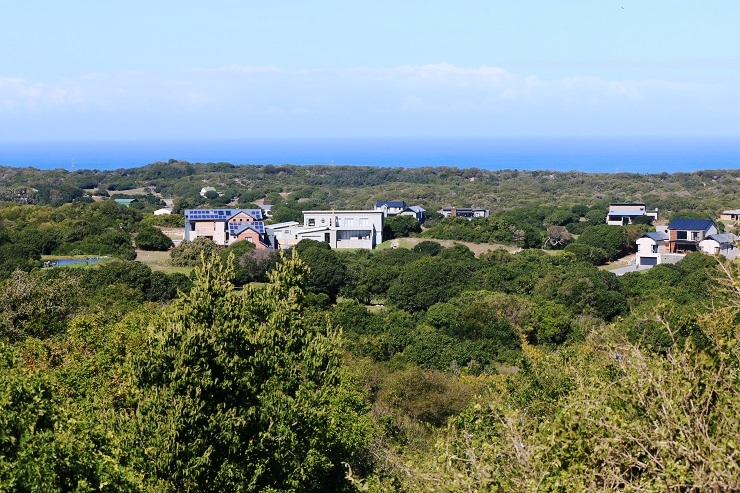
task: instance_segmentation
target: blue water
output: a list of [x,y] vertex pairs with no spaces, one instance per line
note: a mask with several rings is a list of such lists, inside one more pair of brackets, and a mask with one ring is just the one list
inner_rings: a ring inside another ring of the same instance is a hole
[[171,158],[195,162],[229,162],[235,164],[323,164],[385,166],[397,167],[448,166],[463,168],[538,170],[601,172],[661,173],[686,172],[709,169],[740,169],[740,138],[431,138],[364,138],[360,139],[287,139],[143,141],[82,142],[0,142],[0,165],[44,169],[63,168],[108,170],[137,167]]

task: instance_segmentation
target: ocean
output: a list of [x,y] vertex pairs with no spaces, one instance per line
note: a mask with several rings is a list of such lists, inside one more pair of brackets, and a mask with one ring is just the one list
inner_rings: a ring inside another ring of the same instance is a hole
[[462,168],[572,171],[611,173],[669,173],[716,169],[740,169],[740,138],[353,138],[315,139],[178,140],[61,142],[0,142],[0,166],[20,167],[109,170],[138,167],[172,158],[193,162],[228,162],[234,164],[352,165],[411,168],[429,166],[446,166]]

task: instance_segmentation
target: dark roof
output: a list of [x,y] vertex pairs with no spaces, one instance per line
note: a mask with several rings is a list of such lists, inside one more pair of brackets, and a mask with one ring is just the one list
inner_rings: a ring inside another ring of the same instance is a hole
[[406,203],[403,201],[379,201],[377,202],[376,203],[376,207],[381,207],[384,205],[391,208],[406,208]]
[[668,230],[684,230],[705,231],[712,226],[716,226],[712,220],[706,219],[697,219],[677,218],[672,221],[668,226]]
[[721,244],[731,244],[735,242],[735,237],[731,232],[722,233],[709,235],[704,239],[712,239],[716,241]]
[[188,220],[206,220],[225,221],[238,214],[243,212],[249,215],[258,221],[263,219],[261,209],[189,209],[184,211],[185,218]]
[[657,241],[661,241],[668,240],[669,238],[670,237],[666,234],[662,232],[648,232],[644,234],[643,233],[643,237],[647,237]]

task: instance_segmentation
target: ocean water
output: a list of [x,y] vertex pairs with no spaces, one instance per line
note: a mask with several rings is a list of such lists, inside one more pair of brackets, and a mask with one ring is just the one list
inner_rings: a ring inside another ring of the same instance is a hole
[[740,137],[734,138],[453,138],[270,139],[55,142],[0,142],[0,166],[105,170],[138,167],[172,158],[194,162],[228,162],[234,164],[321,164],[399,167],[448,166],[462,168],[571,171],[615,173],[620,172],[638,173],[685,172],[712,169],[740,169]]

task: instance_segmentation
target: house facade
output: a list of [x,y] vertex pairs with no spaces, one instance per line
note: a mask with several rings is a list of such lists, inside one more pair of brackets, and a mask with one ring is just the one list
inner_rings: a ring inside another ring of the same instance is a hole
[[740,209],[736,209],[732,210],[727,210],[723,211],[720,217],[721,220],[726,221],[740,222]]
[[374,210],[383,212],[385,217],[399,215],[407,208],[407,204],[403,201],[378,201],[375,205]]
[[734,258],[737,256],[737,252],[735,248],[735,243],[736,239],[735,235],[729,232],[708,235],[699,242],[699,249],[703,252],[712,255],[722,255],[728,258]]
[[707,237],[718,233],[717,227],[713,221],[708,219],[694,219],[676,218],[668,226],[668,233],[669,237],[668,244],[668,253],[685,253],[693,251],[700,251],[699,243]]
[[356,248],[373,249],[382,242],[382,233],[385,215],[383,211],[355,210],[347,210],[343,211],[303,211],[304,218],[303,227],[295,232],[294,238],[297,242],[303,239],[327,242],[332,248]]
[[402,216],[408,216],[413,217],[421,224],[423,224],[425,220],[426,210],[419,206],[409,206],[402,211],[399,215]]
[[462,217],[472,221],[473,218],[484,217],[489,217],[490,211],[486,209],[478,208],[466,208],[448,207],[438,210],[437,212],[446,218],[451,217]]
[[237,241],[247,241],[254,244],[259,249],[272,248],[265,233],[265,229],[261,209],[189,209],[184,211],[185,223],[184,241],[192,241],[200,236],[208,238],[218,245],[227,246]]
[[609,211],[606,217],[606,224],[620,226],[631,224],[636,217],[645,216],[651,217],[653,220],[657,220],[658,214],[658,210],[651,211],[647,211],[645,203],[612,203],[609,207]]
[[668,248],[669,235],[663,232],[649,232],[644,234],[636,240],[637,247],[636,262],[636,266],[652,266],[664,263]]

